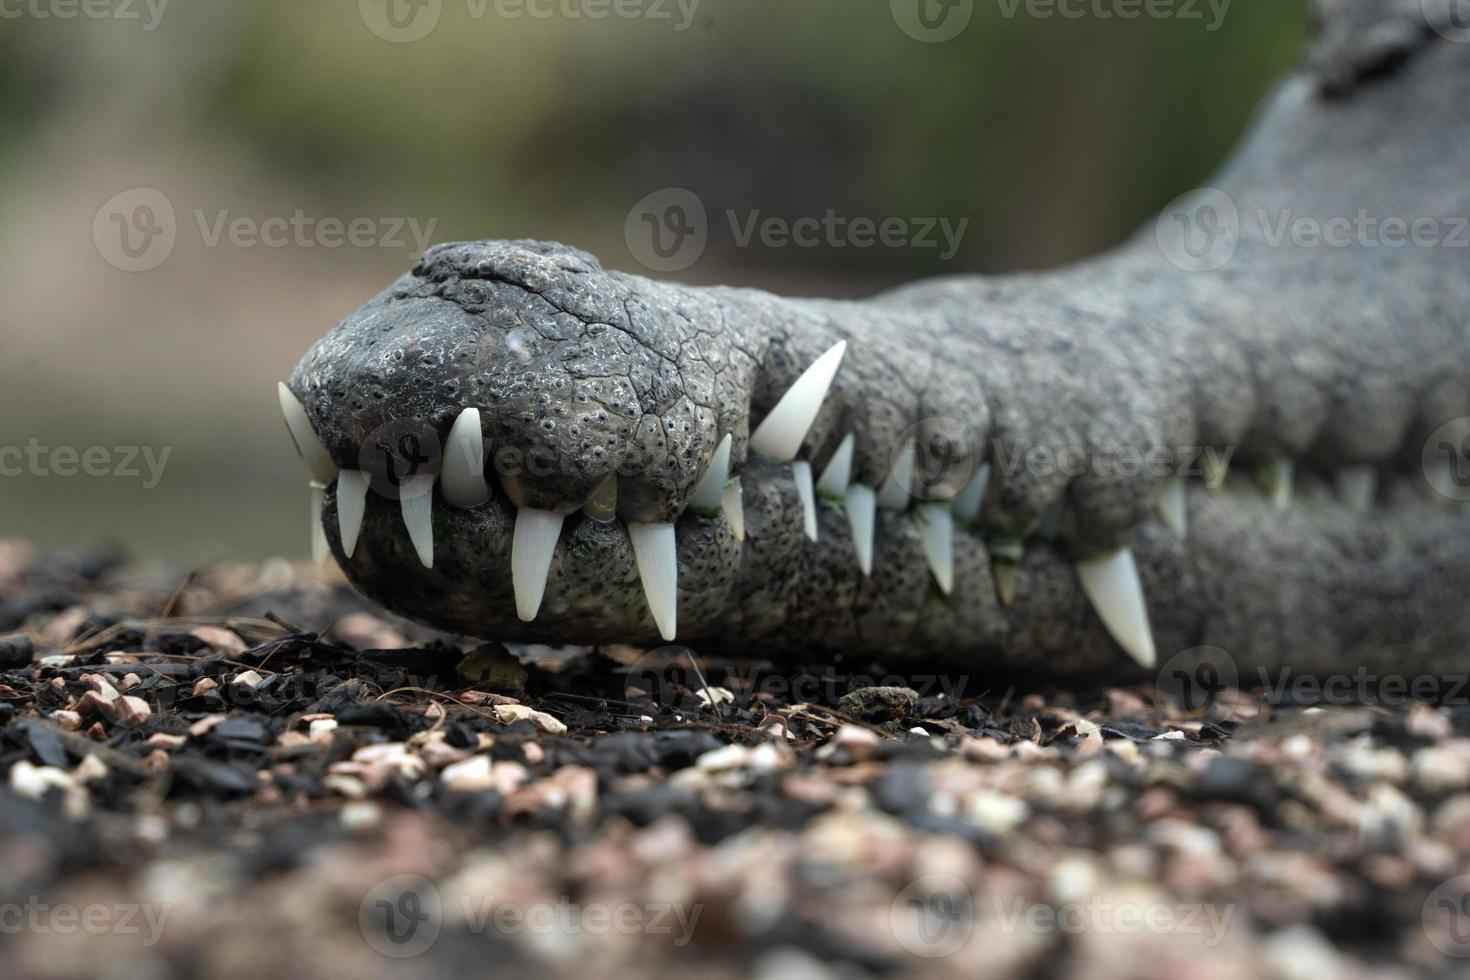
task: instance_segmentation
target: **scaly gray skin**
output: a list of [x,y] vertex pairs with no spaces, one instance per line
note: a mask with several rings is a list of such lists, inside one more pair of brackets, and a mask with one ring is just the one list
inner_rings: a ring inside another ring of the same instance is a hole
[[[873,654],[900,663],[1064,672],[1121,671],[1130,665],[1083,597],[1071,562],[1127,544],[1138,560],[1160,658],[1204,643],[1227,649],[1242,667],[1290,665],[1302,671],[1454,672],[1470,635],[1466,510],[1429,490],[1419,459],[1427,434],[1470,410],[1470,249],[1446,246],[1335,248],[1269,240],[1280,216],[1452,219],[1470,214],[1470,45],[1449,42],[1426,27],[1418,1],[1401,6],[1356,0],[1325,6],[1323,30],[1302,71],[1281,86],[1237,156],[1216,180],[1243,218],[1238,248],[1220,269],[1191,272],[1169,261],[1151,224],[1119,250],[1066,270],[996,279],[966,276],[921,283],[859,302],[780,298],[753,290],[686,287],[603,270],[591,255],[549,242],[483,242],[442,245],[310,349],[289,383],[337,466],[383,473],[416,426],[428,473],[461,410],[480,408],[497,491],[484,507],[457,510],[434,497],[435,565],[424,569],[410,545],[396,501],[373,492],[354,558],[342,555],[333,490],[327,492],[323,522],[338,561],[359,589],[396,611],[449,630],[510,640],[657,643],[624,523],[678,521],[679,641],[702,650],[759,655]],[[955,528],[955,594],[941,595],[924,560],[914,513],[881,509],[872,578],[859,572],[842,508],[823,500],[818,543],[807,541],[790,468],[747,453],[748,434],[807,366],[843,338],[848,354],[801,454],[819,473],[845,433],[856,435],[855,481],[879,486],[902,439],[960,427],[996,469],[978,526]],[[1017,450],[1085,448],[1095,458],[1197,446],[1234,452],[1230,480],[1220,489],[1188,485],[1189,534],[1182,540],[1156,517],[1162,482],[1156,475],[1057,475],[1050,467],[1002,466]],[[568,513],[538,619],[517,619],[509,563],[516,505]],[[737,542],[726,520],[687,512],[685,502],[723,434],[732,433],[748,534]],[[1366,513],[1344,506],[1329,487],[1333,469],[1367,463],[1380,474],[1378,503]],[[1012,606],[998,602],[987,544],[1026,537]],[[1296,460],[1297,499],[1278,511],[1251,478],[1263,462]],[[598,523],[573,513],[616,471],[618,523]],[[1057,500],[1065,502],[1057,534],[1037,533]]]

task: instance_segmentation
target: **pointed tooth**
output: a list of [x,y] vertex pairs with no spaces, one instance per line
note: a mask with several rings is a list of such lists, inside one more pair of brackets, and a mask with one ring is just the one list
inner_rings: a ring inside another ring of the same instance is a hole
[[824,469],[817,483],[816,489],[825,495],[840,499],[844,496],[850,482],[855,440],[853,435],[849,433],[842,441]]
[[1024,556],[1024,544],[1021,538],[1007,535],[993,538],[989,545],[992,573],[996,589],[997,597],[1003,607],[1010,607],[1014,601],[1018,568]]
[[433,568],[434,556],[432,513],[433,487],[436,479],[435,475],[421,475],[404,478],[399,487],[401,513],[412,543],[422,564],[427,568]]
[[732,438],[731,434],[726,434],[718,445],[705,472],[688,499],[688,506],[703,516],[710,516],[720,511],[725,488],[729,473]]
[[342,470],[337,481],[337,504],[340,536],[344,554],[348,559],[353,556],[360,532],[365,511],[366,497],[370,484],[370,475],[364,471]]
[[792,473],[803,509],[805,535],[812,541],[818,540],[817,515],[810,462],[802,461],[792,462]]
[[721,506],[726,519],[729,523],[737,541],[745,541],[745,524],[744,520],[742,488],[740,478],[735,478],[728,483],[722,496]]
[[825,399],[846,350],[846,341],[841,341],[816,360],[793,384],[752,434],[749,444],[751,449],[779,461],[794,460]]
[[632,542],[639,574],[648,606],[664,641],[673,641],[676,635],[677,615],[677,547],[674,525],[666,523],[652,524],[630,524],[628,528]]
[[876,505],[876,492],[871,488],[861,484],[851,484],[846,491],[846,508],[858,565],[865,576],[871,576],[875,533]]
[[513,588],[518,616],[522,621],[529,622],[535,619],[543,598],[551,564],[565,515],[523,507],[518,510],[513,534],[511,567]]
[[957,520],[967,524],[973,523],[978,519],[991,472],[990,464],[986,463],[979,466],[967,484],[954,499],[954,515]]
[[330,554],[330,549],[322,522],[322,516],[324,504],[325,486],[313,480],[310,485],[311,499],[310,513],[311,529],[311,549],[313,561],[320,565],[325,563]]
[[1176,536],[1182,539],[1187,536],[1187,512],[1184,481],[1182,477],[1174,477],[1166,480],[1158,505],[1159,512],[1164,522]]
[[1280,458],[1268,463],[1264,474],[1269,498],[1277,510],[1286,510],[1292,502],[1294,494],[1294,461],[1288,458]]
[[337,468],[313,429],[303,405],[284,383],[278,383],[278,397],[289,433],[313,480],[325,487],[337,476]]
[[1154,667],[1156,655],[1142,587],[1131,550],[1125,547],[1102,557],[1077,562],[1076,567],[1082,587],[1091,604],[1108,631],[1124,650],[1143,667]]
[[928,564],[941,590],[947,595],[952,594],[954,578],[953,557],[953,516],[947,503],[931,503],[920,504],[916,511],[922,546]]
[[1364,465],[1339,467],[1336,473],[1336,481],[1339,494],[1343,501],[1350,509],[1361,512],[1370,510],[1375,500],[1377,492],[1377,472],[1372,466]]
[[877,502],[878,506],[890,509],[907,509],[911,501],[910,489],[912,485],[916,451],[914,445],[911,441],[903,447],[894,463],[892,470],[879,491]]
[[615,520],[617,503],[617,475],[612,473],[594,491],[582,508],[582,513],[589,519],[599,523],[607,523]]
[[484,443],[479,409],[467,408],[462,411],[453,425],[445,442],[440,486],[441,494],[446,503],[459,508],[472,508],[481,506],[489,499],[490,493],[484,474]]
[[1018,570],[1016,565],[1001,563],[993,565],[992,570],[998,600],[1003,607],[1010,608],[1014,602],[1017,574]]
[[1222,488],[1228,476],[1229,468],[1229,462],[1228,457],[1219,457],[1210,451],[1206,451],[1201,460],[1202,475],[1207,489],[1217,491]]

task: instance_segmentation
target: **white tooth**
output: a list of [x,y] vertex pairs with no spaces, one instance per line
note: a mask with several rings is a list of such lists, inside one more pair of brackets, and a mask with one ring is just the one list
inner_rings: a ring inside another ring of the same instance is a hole
[[750,438],[750,449],[779,461],[788,462],[794,460],[806,435],[815,419],[829,390],[846,349],[846,341],[841,341],[825,353],[806,369],[760,424]]
[[422,564],[427,568],[432,568],[434,561],[434,549],[432,519],[433,488],[436,477],[432,475],[420,475],[404,478],[399,487],[401,513],[412,543]]
[[973,523],[978,519],[991,471],[990,464],[986,463],[979,466],[968,483],[954,499],[954,517],[964,523]]
[[1021,538],[1012,536],[1003,536],[992,539],[989,546],[992,574],[995,583],[997,598],[1003,606],[1010,607],[1014,600],[1016,588],[1017,570],[1024,557],[1024,545]]
[[1158,508],[1164,522],[1178,538],[1187,537],[1187,513],[1184,482],[1182,477],[1173,477],[1166,481],[1158,504]]
[[664,641],[673,641],[676,634],[677,612],[677,551],[674,525],[666,523],[652,524],[630,524],[628,528],[633,545],[637,566],[648,606]]
[[462,411],[452,427],[445,444],[440,489],[445,502],[455,507],[472,508],[481,506],[489,499],[490,493],[484,474],[484,444],[479,409],[467,408]]
[[280,405],[289,431],[298,452],[304,461],[312,478],[324,486],[329,485],[337,474],[337,468],[312,428],[304,407],[284,383],[278,383],[278,394]]
[[615,474],[609,476],[595,489],[582,509],[582,513],[589,519],[599,523],[608,523],[615,519],[617,502],[617,478]]
[[564,519],[562,514],[522,507],[518,511],[513,536],[511,570],[518,617],[525,622],[534,621],[542,602],[552,560]]
[[948,505],[943,503],[925,503],[916,508],[916,513],[923,550],[930,568],[941,590],[947,595],[952,593],[954,576],[953,563],[953,517]]
[[1377,491],[1377,473],[1373,467],[1365,465],[1340,467],[1335,474],[1339,495],[1350,509],[1362,512],[1370,510],[1375,500]]
[[792,462],[792,471],[797,491],[803,507],[805,535],[812,541],[818,540],[817,515],[810,463],[803,461]]
[[720,510],[729,473],[732,438],[731,434],[726,434],[718,445],[705,472],[688,499],[688,506],[703,516],[712,516]]
[[330,553],[330,549],[322,522],[325,490],[324,486],[313,480],[310,485],[311,499],[310,513],[311,529],[311,546],[312,558],[318,564],[324,564]]
[[1142,588],[1131,549],[1123,548],[1105,556],[1077,562],[1076,567],[1083,590],[1108,631],[1124,650],[1143,667],[1152,667],[1157,659]]
[[850,524],[854,548],[859,566],[864,575],[871,575],[875,532],[876,492],[868,486],[854,483],[849,486],[846,492],[846,508]]
[[742,488],[740,478],[735,478],[726,485],[722,496],[721,507],[737,541],[745,541],[745,528],[743,508]]
[[879,492],[877,502],[878,506],[890,509],[906,509],[911,501],[910,489],[912,485],[915,462],[915,446],[910,442],[904,446]]
[[853,434],[848,434],[844,438],[824,469],[817,483],[816,489],[825,495],[840,499],[844,496],[850,482],[855,440]]
[[354,553],[365,513],[366,496],[370,485],[370,475],[364,471],[344,470],[339,475],[337,482],[337,504],[340,536],[344,554],[350,559]]
[[1284,510],[1289,507],[1293,499],[1294,477],[1294,463],[1291,459],[1284,458],[1271,461],[1267,466],[1266,477],[1268,485],[1269,497],[1276,509]]

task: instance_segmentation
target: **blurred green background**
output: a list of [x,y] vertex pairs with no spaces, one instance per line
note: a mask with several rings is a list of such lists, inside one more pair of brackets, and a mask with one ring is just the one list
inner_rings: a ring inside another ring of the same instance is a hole
[[[398,219],[432,225],[432,239],[551,237],[591,250],[609,266],[644,273],[623,234],[633,204],[664,186],[695,190],[713,217],[709,249],[676,279],[758,286],[786,293],[863,294],[920,275],[1042,267],[1069,261],[1115,244],[1172,197],[1208,176],[1244,128],[1261,96],[1298,58],[1307,20],[1295,0],[1236,0],[1215,31],[1204,3],[1197,18],[1038,17],[1006,0],[975,0],[965,28],[945,43],[920,42],[899,27],[901,0],[621,0],[641,16],[593,18],[601,0],[442,0],[394,0],[397,15],[436,14],[433,30],[411,43],[382,38],[388,0],[210,2],[95,0],[107,15],[62,17],[68,0],[6,0],[0,42],[0,446],[145,447],[171,451],[157,487],[128,476],[0,475],[0,534],[56,547],[114,540],[141,555],[195,560],[305,554],[306,478],[280,422],[273,388],[316,337],[408,267],[415,255],[410,228],[380,244]],[[947,263],[932,248],[739,248],[720,217],[726,208],[778,216],[940,217],[970,222],[959,253]],[[176,242],[157,268],[129,273],[108,260],[104,204],[132,187],[161,191],[175,211]],[[290,218],[299,211],[309,219],[371,220],[374,244],[327,247],[311,236],[278,247],[210,237],[219,220]]]

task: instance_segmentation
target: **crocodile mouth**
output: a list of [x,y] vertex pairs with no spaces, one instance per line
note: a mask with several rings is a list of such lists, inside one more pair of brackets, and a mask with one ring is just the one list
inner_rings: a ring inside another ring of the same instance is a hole
[[1205,643],[1278,664],[1388,663],[1408,648],[1431,661],[1470,640],[1457,603],[1470,577],[1462,511],[1437,449],[1470,415],[1470,380],[1463,371],[1470,274],[1454,249],[1332,249],[1272,238],[1270,217],[1289,207],[1318,216],[1470,212],[1454,160],[1463,158],[1470,120],[1442,79],[1466,74],[1466,46],[1428,43],[1414,57],[1346,93],[1305,75],[1284,85],[1204,202],[1237,215],[1225,262],[1171,250],[1165,230],[1187,201],[1112,253],[1070,269],[1002,278],[954,277],[852,302],[785,299],[754,291],[684,287],[604,270],[592,256],[551,242],[465,242],[431,248],[410,272],[317,342],[279,393],[288,426],[312,476],[319,555],[333,554],[355,586],[392,609],[458,633],[567,642],[683,642],[732,652],[826,650],[1074,671],[1156,663]]

